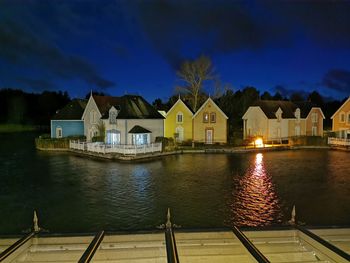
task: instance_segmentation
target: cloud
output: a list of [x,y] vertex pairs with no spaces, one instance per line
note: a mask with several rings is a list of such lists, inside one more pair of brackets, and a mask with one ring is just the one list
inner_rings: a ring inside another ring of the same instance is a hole
[[43,39],[41,39],[29,31],[24,30],[19,24],[11,21],[3,21],[0,25],[0,58],[14,64],[29,67],[33,67],[37,66],[63,79],[70,79],[79,78],[100,88],[104,89],[113,86],[114,83],[101,77],[93,66],[82,57],[66,54],[56,46]]
[[300,36],[301,33],[310,38],[316,43],[331,48],[350,48],[350,15],[350,1],[265,1],[264,6],[271,11],[273,15],[280,21],[288,24],[289,29]]
[[57,87],[56,85],[46,80],[42,79],[32,79],[28,78],[18,77],[16,80],[20,83],[22,83],[34,90],[39,90],[39,91],[56,89]]
[[342,69],[332,69],[327,72],[323,78],[322,82],[321,84],[329,89],[346,94],[350,94],[350,71]]
[[203,54],[211,55],[217,53],[230,53],[242,50],[259,51],[265,48],[284,47],[290,47],[299,41],[300,37],[331,48],[335,47],[350,48],[350,2],[342,1],[260,1],[182,1],[166,0],[144,1],[131,1],[129,10],[133,14],[157,52],[171,65],[175,67],[186,57]]
[[278,24],[268,22],[262,23],[265,19],[264,16],[257,16],[253,14],[249,6],[243,2],[225,1],[216,2],[206,1],[168,1],[160,0],[158,1],[140,1],[132,3],[130,9],[137,10],[136,15],[136,19],[155,48],[171,65],[176,66],[185,57],[193,51],[198,54],[211,54],[217,52],[230,52],[240,49],[251,49],[256,50],[268,44],[284,42],[285,30]]

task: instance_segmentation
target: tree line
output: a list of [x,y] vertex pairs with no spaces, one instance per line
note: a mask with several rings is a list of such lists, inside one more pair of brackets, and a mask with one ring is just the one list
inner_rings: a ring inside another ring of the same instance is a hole
[[4,88],[6,89],[0,89],[0,123],[32,125],[49,126],[50,120],[57,110],[65,106],[70,100],[70,98],[67,92],[57,91],[44,91],[41,93],[28,93],[18,89]]

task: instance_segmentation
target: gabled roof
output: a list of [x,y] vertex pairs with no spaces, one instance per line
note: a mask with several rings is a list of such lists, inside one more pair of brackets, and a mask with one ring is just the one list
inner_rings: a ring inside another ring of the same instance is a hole
[[191,115],[193,115],[193,112],[191,108],[180,98],[176,101],[176,102],[170,109],[166,114],[167,115],[169,115],[172,110],[179,104],[183,104],[186,109],[188,110]]
[[135,125],[129,132],[129,133],[134,134],[139,134],[148,133],[152,133],[152,132],[138,125]]
[[101,96],[93,95],[93,98],[102,116],[102,119],[107,119],[109,115],[109,110],[113,105],[118,111],[117,119],[164,119],[164,117],[152,106],[144,99],[140,96],[134,95],[126,95],[119,97],[105,96]]
[[272,119],[277,119],[276,114],[275,114],[280,107],[282,111],[282,118],[295,118],[294,112],[297,108],[296,105],[291,102],[287,101],[279,101],[263,100],[259,100],[255,102],[250,106],[259,106],[267,117],[267,118]]
[[77,99],[75,99],[70,102],[64,107],[55,114],[52,118],[52,120],[81,120],[84,111],[87,104],[87,100]]
[[[255,102],[250,106],[259,106],[267,117],[267,118],[272,119],[277,119],[276,114],[275,114],[279,108],[282,110],[282,118],[287,119],[295,119],[295,112],[298,107],[300,110],[300,117],[302,118],[306,118],[310,112],[312,108],[316,108],[314,104],[310,102],[297,102],[283,101],[263,100],[259,100]],[[323,114],[322,111],[321,109],[321,113]]]
[[206,105],[207,104],[210,102],[212,102],[212,103],[221,114],[227,119],[228,119],[227,115],[221,110],[213,100],[209,97],[201,106],[193,116],[192,118],[195,118],[199,113],[199,112],[203,110],[203,109]]
[[339,112],[340,112],[341,109],[348,103],[350,103],[350,95],[349,97],[339,108],[332,116],[331,119],[333,119],[335,115]]

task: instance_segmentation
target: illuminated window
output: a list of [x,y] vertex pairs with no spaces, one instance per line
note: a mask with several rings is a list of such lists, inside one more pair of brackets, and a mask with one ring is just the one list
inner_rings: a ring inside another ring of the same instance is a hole
[[216,113],[214,112],[213,111],[210,115],[210,121],[211,123],[215,123],[216,121]]
[[178,123],[183,123],[183,116],[182,112],[178,112],[177,114],[176,121]]
[[132,136],[133,144],[140,145],[148,144],[149,143],[148,140],[149,135],[145,133],[143,134],[133,134]]
[[209,113],[205,112],[204,114],[203,112],[203,121],[204,123],[208,123],[209,121]]
[[312,122],[315,123],[318,121],[318,115],[315,111],[313,114],[312,112]]

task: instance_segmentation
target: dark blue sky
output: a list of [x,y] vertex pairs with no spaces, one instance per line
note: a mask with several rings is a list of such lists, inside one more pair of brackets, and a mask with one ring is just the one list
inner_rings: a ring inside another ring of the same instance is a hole
[[[310,92],[315,89],[325,96],[341,99],[350,95],[350,2],[340,1],[197,1],[131,1],[25,0],[1,0],[0,8],[0,87],[11,87],[36,92],[44,90],[67,90],[72,97],[82,97],[91,90],[102,91],[112,95],[139,94],[151,101],[158,97],[166,99],[174,93],[174,88],[179,84],[175,73],[182,60],[195,58],[202,54],[210,56],[223,84],[229,83],[236,90],[248,85],[253,86],[261,91],[280,92],[285,96],[294,91]],[[212,93],[214,89],[210,85],[206,87],[208,93]]]

